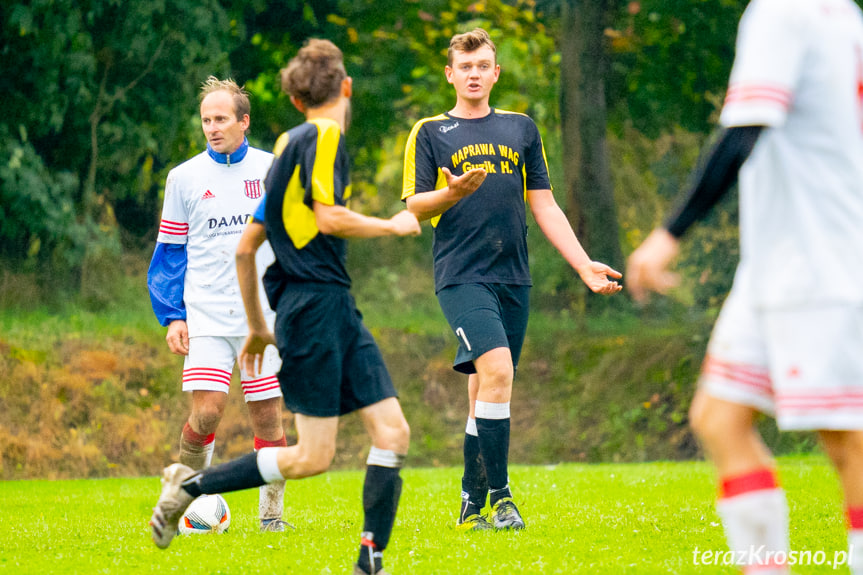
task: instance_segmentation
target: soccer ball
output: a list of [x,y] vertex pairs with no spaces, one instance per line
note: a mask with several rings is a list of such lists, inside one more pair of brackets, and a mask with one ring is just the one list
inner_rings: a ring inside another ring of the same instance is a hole
[[226,531],[230,524],[230,511],[224,498],[220,494],[203,495],[193,500],[181,518],[178,525],[180,534],[195,534],[222,533]]

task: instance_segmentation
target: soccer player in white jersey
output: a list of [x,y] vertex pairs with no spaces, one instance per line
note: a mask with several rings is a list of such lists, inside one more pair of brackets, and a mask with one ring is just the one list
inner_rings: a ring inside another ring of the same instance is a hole
[[[191,411],[180,438],[180,462],[197,470],[211,464],[216,432],[226,405],[233,369],[248,330],[234,257],[242,233],[263,196],[263,183],[274,156],[250,146],[245,135],[250,123],[248,94],[233,81],[211,77],[202,85],[200,111],[203,131],[208,142],[206,150],[173,169],[168,175],[158,240],[148,274],[148,283],[153,309],[161,324],[168,327],[166,342],[173,353],[184,356],[183,390],[191,393]],[[252,425],[255,449],[287,445],[281,417],[281,393],[276,374],[280,365],[276,348],[269,346],[260,374],[251,374],[241,369],[241,384]],[[284,531],[286,523],[282,521],[284,481],[261,487],[259,501],[260,528],[265,531]],[[258,251],[258,280],[275,257],[267,243]],[[267,309],[267,320],[272,329],[275,313]]]
[[667,270],[678,251],[678,240],[689,226],[707,212],[739,176],[741,256],[733,286],[714,329],[690,415],[692,426],[716,467],[720,483],[719,510],[730,548],[745,558],[744,573],[788,573],[788,510],[772,458],[752,423],[758,411],[774,416],[781,430],[816,430],[838,473],[844,493],[852,574],[863,574],[863,287],[863,44],[863,18],[852,0],[754,0],[748,5],[738,29],[737,53],[720,122],[726,128],[680,208],[631,255],[628,264],[628,285],[636,299],[643,300],[649,291],[664,292],[677,284],[677,276]]

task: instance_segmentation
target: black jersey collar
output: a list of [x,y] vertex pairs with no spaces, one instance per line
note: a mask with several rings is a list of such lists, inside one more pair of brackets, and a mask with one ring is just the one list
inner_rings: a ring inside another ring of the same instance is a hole
[[466,118],[458,116],[453,115],[448,111],[443,114],[449,119],[456,121],[463,121],[473,123],[481,123],[490,120],[494,118],[496,114],[496,110],[494,107],[490,107],[490,111],[487,115],[480,117]]

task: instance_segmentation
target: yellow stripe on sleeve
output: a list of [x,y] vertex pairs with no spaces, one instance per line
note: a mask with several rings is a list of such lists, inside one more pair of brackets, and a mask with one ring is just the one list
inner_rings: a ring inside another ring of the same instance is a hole
[[280,135],[275,143],[273,152],[276,157],[279,157],[287,146],[289,142],[289,135],[286,131]]
[[[437,180],[435,185],[435,189],[441,189],[447,186],[446,178],[442,170],[438,167],[437,174]],[[430,220],[431,225],[436,228],[441,218],[442,214],[432,217]]]
[[282,209],[282,218],[285,229],[295,247],[302,250],[319,232],[314,213],[303,201],[305,192],[300,177],[300,166],[296,165],[284,194]]
[[309,120],[318,127],[317,145],[311,183],[312,191],[312,199],[330,206],[335,204],[335,189],[334,168],[339,142],[341,135],[339,124],[329,119],[318,118]]
[[441,114],[436,116],[422,119],[416,123],[412,129],[407,141],[405,151],[403,178],[403,187],[401,197],[402,201],[416,193],[416,137],[418,132],[423,125],[428,122],[446,119],[445,115]]

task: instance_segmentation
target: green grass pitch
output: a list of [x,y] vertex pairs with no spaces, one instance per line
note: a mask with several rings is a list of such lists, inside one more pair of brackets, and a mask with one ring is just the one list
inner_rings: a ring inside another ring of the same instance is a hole
[[[404,491],[391,545],[385,553],[385,568],[395,575],[522,573],[574,574],[737,573],[733,567],[695,565],[695,552],[725,551],[724,536],[714,509],[715,480],[709,464],[698,463],[568,464],[511,468],[511,484],[528,526],[525,531],[465,534],[453,530],[459,497],[460,469],[404,469]],[[157,478],[57,481],[0,481],[0,574],[97,574],[140,573],[263,574],[349,574],[361,530],[361,471],[340,471],[287,484],[285,516],[297,529],[283,534],[262,534],[257,531],[257,490],[224,494],[233,515],[230,530],[222,535],[178,536],[167,550],[159,550],[150,542],[147,521],[160,489]],[[823,551],[828,561],[847,547],[838,481],[823,456],[817,456],[779,459],[780,479],[787,491],[791,513],[791,550]],[[847,573],[847,567],[797,565],[795,573]]]

